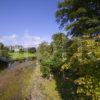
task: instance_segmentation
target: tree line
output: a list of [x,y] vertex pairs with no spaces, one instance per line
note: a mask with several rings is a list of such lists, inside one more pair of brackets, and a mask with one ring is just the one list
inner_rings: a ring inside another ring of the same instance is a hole
[[[73,92],[69,98],[69,100],[73,99],[78,100],[82,99],[91,100],[91,99],[96,100],[100,97],[100,49],[100,1],[98,0],[65,0],[63,1],[58,3],[58,9],[56,12],[56,17],[57,21],[60,25],[60,28],[64,28],[67,32],[67,34],[61,33],[57,33],[52,36],[52,39],[51,43],[44,42],[39,45],[38,50],[38,56],[40,63],[40,67],[43,77],[50,78],[51,74],[55,76],[60,76],[64,79],[66,80],[67,79],[71,81],[75,86],[73,89],[74,93]],[[69,35],[71,38],[70,40],[68,37]],[[66,93],[67,92],[63,93],[66,94]]]

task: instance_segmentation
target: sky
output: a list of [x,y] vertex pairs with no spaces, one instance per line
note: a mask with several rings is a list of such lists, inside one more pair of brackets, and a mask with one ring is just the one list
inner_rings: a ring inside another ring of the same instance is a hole
[[58,26],[55,17],[55,11],[57,10],[57,6],[58,0],[0,0],[0,42],[2,42],[6,45],[11,45],[20,44],[26,46],[37,46],[40,42],[45,40],[46,41],[50,42],[51,40],[51,35],[54,33],[59,32],[59,24]]

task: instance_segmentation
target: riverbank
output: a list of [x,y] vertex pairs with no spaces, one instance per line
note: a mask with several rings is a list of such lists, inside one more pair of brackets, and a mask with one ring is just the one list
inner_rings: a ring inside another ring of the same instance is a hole
[[56,81],[53,79],[50,80],[48,79],[43,78],[41,73],[40,70],[39,65],[35,62],[37,61],[28,61],[30,62],[25,62],[20,64],[15,67],[8,69],[5,70],[0,73],[0,100],[52,100],[50,99],[55,100],[61,100],[60,96],[57,90],[56,89]]
[[36,66],[36,62],[34,61],[27,61],[29,62],[24,62],[20,64],[15,67],[8,69],[6,69],[0,73],[0,100],[25,100],[23,99],[29,95],[29,91],[30,91],[32,85],[30,84],[32,84],[31,80],[32,82],[32,78],[34,71],[34,70]]
[[41,74],[40,69],[39,65],[38,65],[35,70],[33,76],[33,85],[31,89],[30,93],[26,99],[27,100],[62,100],[59,93],[56,89],[57,87],[55,79],[52,78],[51,80],[47,79],[42,77],[42,72]]

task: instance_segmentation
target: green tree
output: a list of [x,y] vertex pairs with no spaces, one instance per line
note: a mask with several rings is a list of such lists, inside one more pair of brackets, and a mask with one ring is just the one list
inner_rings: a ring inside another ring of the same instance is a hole
[[51,60],[52,50],[52,46],[47,43],[48,42],[44,42],[40,44],[37,50],[38,54],[38,59],[40,63],[40,67],[43,77],[49,77],[51,70],[50,66],[51,68]]
[[34,47],[30,47],[32,48],[28,48],[28,52],[31,53],[36,53],[36,48]]
[[53,69],[55,69],[59,71],[61,70],[61,67],[66,57],[66,46],[67,38],[65,34],[61,33],[57,33],[53,35],[52,38],[52,43],[51,43],[53,46],[53,50],[52,61]]
[[[76,92],[80,99],[81,98],[85,98],[86,96],[91,97],[95,99],[98,95],[100,95],[100,94],[97,94],[99,92],[100,88],[99,89],[100,83],[100,77],[99,79],[100,73],[99,74],[100,69],[100,65],[99,67],[100,61],[100,56],[96,56],[97,52],[98,52],[98,48],[100,49],[99,45],[95,45],[99,43],[95,42],[95,40],[85,40],[79,39],[75,38],[77,39],[70,40],[67,45],[68,45],[67,52],[67,60],[62,67],[63,71],[68,70],[70,70],[71,76],[71,78],[73,81],[77,86],[77,90]],[[66,74],[68,74],[67,72]]]
[[[100,46],[99,48],[100,42],[95,40],[90,39],[86,39],[76,38],[69,39],[62,33],[57,33],[52,36],[52,42],[49,44],[45,42],[41,43],[38,48],[38,52],[41,68],[40,66],[43,76],[48,77],[49,77],[51,73],[57,76],[61,75],[60,76],[61,79],[65,81],[67,79],[68,79],[67,83],[64,83],[65,84],[70,84],[70,86],[69,91],[71,88],[71,92],[73,88],[74,95],[75,93],[74,97],[76,99],[83,99],[87,98],[87,97],[91,99],[92,98],[95,100],[96,97],[97,99],[99,95],[100,97],[100,91],[99,93],[100,87],[100,77],[99,79],[100,73]],[[78,87],[71,87],[71,84],[71,83]]]
[[[66,54],[66,46],[67,38],[65,34],[61,33],[57,33],[53,35],[52,38],[52,42],[49,44],[45,42],[41,43],[38,48],[38,53],[39,57],[38,57],[40,60],[40,64],[42,65],[41,70],[42,68],[42,72],[43,74],[46,73],[51,74],[49,73],[53,71],[60,72],[61,68],[62,65],[65,60],[66,56],[65,52]],[[44,75],[46,76],[48,74]]]
[[91,35],[91,36],[96,34],[96,35],[100,33],[100,0],[65,0],[63,1],[58,3],[58,10],[56,12],[56,16],[57,22],[59,22],[61,26],[62,27],[63,27],[68,31],[68,35],[77,36],[81,36],[85,34],[85,35],[89,34],[87,35]]
[[8,48],[3,45],[5,44],[0,43],[0,57],[9,57],[8,53],[9,49]]

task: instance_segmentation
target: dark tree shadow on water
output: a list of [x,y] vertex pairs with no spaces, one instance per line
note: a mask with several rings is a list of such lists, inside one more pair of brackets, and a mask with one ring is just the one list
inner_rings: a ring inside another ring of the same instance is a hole
[[8,67],[8,63],[0,61],[0,71],[1,71],[7,68]]

